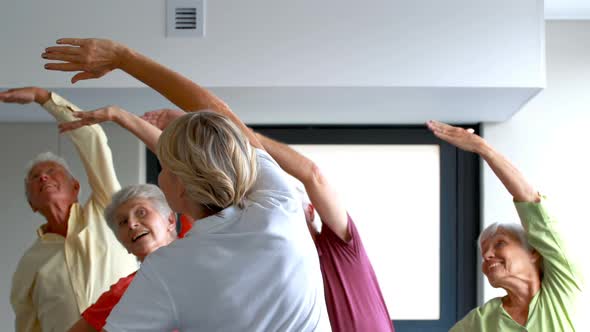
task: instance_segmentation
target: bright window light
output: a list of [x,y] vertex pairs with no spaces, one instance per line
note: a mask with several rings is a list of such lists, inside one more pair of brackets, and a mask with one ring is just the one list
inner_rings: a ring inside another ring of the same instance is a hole
[[392,319],[417,320],[437,320],[440,316],[440,155],[439,145],[290,145],[295,149],[312,159],[336,187],[359,231],[366,250],[374,268]]

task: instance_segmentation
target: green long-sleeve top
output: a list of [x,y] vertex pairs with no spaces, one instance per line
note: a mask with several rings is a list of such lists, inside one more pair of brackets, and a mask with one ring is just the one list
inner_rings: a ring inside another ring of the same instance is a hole
[[523,326],[514,321],[502,307],[502,297],[492,299],[480,307],[474,309],[469,313],[451,329],[451,332],[458,332],[467,331],[471,332],[524,331],[535,332],[556,331],[575,331],[574,318],[576,303],[582,288],[582,276],[568,254],[557,221],[549,215],[543,203],[544,199],[539,203],[515,203],[516,208],[527,235],[528,242],[543,258],[543,277],[540,290],[536,293],[529,305],[529,315],[527,323]]

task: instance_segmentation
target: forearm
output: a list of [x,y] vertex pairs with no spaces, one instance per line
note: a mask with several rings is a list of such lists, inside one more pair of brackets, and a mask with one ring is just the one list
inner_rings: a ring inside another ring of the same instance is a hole
[[232,112],[223,101],[207,90],[178,73],[133,50],[122,45],[118,45],[121,49],[116,53],[120,56],[119,68],[157,91],[185,111],[196,111],[206,109],[219,112],[228,115]]
[[539,195],[527,181],[521,172],[505,157],[494,149],[484,141],[479,147],[476,152],[483,158],[506,188],[516,202],[536,202],[540,201]]
[[125,46],[119,45],[120,49],[117,53],[120,59],[118,63],[119,68],[147,85],[161,94],[184,111],[191,112],[203,110],[208,110],[217,112],[227,117],[242,130],[254,147],[262,148],[262,146],[257,140],[247,127],[227,105],[223,101],[206,89],[200,86],[184,76]]
[[149,149],[156,154],[156,148],[159,137],[161,133],[161,130],[147,122],[135,115],[126,111],[121,111],[116,114],[113,120],[119,125],[129,131],[142,141],[146,146]]
[[[110,200],[110,196],[116,191],[120,189],[120,185],[116,176],[112,159],[112,153],[108,144],[108,140],[102,128],[98,125],[92,125],[83,127],[72,131],[67,134],[77,150],[85,169],[89,184],[91,185],[93,194],[101,203],[106,205]],[[50,97],[42,106],[61,123],[77,121],[79,119],[74,116],[74,112],[81,112],[82,110],[70,102],[55,93],[51,93]]]
[[[73,114],[74,111],[79,112],[83,110],[65,98],[55,93],[40,88],[35,94],[35,101],[39,103],[42,107],[56,119],[58,123],[69,122],[78,120]],[[90,126],[84,130],[76,131],[79,133],[90,131]]]
[[287,145],[276,141],[257,133],[256,136],[265,149],[279,165],[283,170],[300,181],[305,185],[311,181],[313,172],[314,162],[299,153]]
[[345,241],[350,241],[350,235],[348,229],[348,219],[347,212],[336,190],[329,182],[314,162],[288,146],[259,134],[256,135],[267,151],[279,165],[284,170],[291,175],[299,180],[304,186],[309,199],[321,218],[322,223],[326,225],[339,237]]

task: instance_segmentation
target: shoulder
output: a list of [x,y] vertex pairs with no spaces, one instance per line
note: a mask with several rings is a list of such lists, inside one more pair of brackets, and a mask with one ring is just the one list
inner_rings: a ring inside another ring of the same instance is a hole
[[15,274],[24,272],[29,271],[35,271],[45,259],[43,258],[48,255],[48,251],[43,248],[43,244],[41,240],[37,239],[24,253],[19,260],[16,270]]
[[[264,182],[269,182],[269,184],[278,181],[282,178],[286,178],[286,174],[279,165],[272,157],[272,156],[265,151],[260,149],[256,149],[257,177],[257,182],[263,181]],[[265,187],[259,187],[259,189],[267,189],[265,185]]]

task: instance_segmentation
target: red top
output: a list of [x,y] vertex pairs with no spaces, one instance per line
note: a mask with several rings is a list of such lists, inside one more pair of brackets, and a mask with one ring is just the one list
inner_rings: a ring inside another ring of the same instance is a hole
[[395,332],[375,274],[355,225],[349,215],[348,220],[348,229],[352,238],[347,243],[340,238],[326,225],[322,225],[322,229],[315,242],[320,258],[320,264],[323,276],[326,305],[332,329],[335,332],[348,331]]
[[[86,320],[90,325],[98,331],[101,331],[106,323],[106,321],[112,310],[120,300],[135,276],[136,272],[133,273],[126,277],[119,279],[116,283],[111,286],[109,290],[103,293],[96,302],[85,310],[82,314],[82,318]],[[192,222],[182,214],[180,218],[181,228],[178,238],[183,238],[192,227]]]

